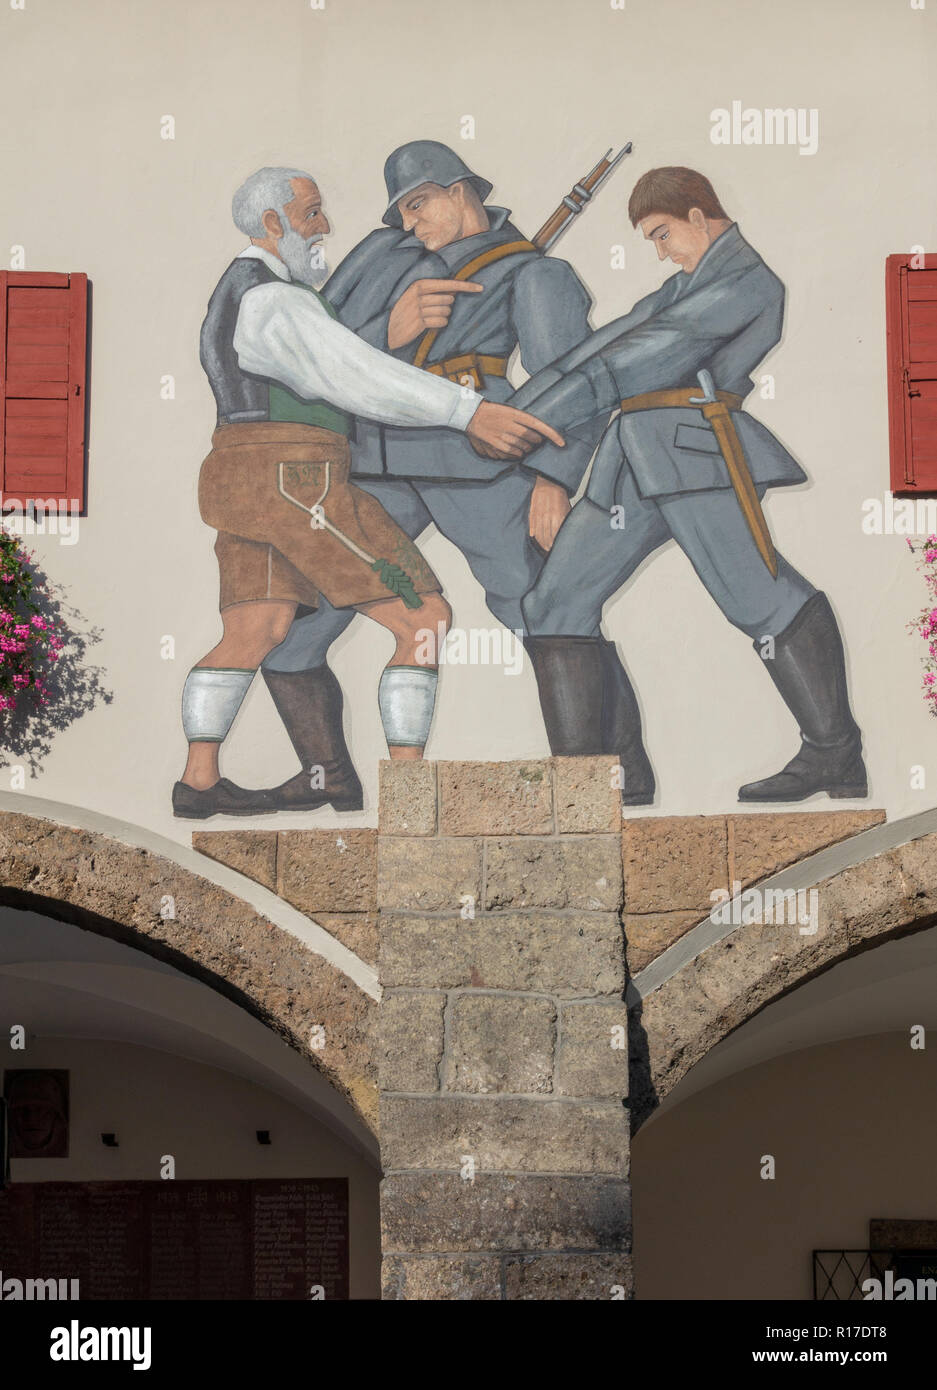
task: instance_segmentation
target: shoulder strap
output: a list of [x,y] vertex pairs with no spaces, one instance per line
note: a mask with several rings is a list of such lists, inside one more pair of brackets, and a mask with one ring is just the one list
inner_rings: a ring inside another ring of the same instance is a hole
[[[469,280],[482,269],[514,254],[531,253],[539,254],[533,243],[522,239],[493,246],[471,258],[445,278],[461,281]],[[419,343],[412,364],[417,367],[423,367],[440,329],[431,329],[424,334]]]

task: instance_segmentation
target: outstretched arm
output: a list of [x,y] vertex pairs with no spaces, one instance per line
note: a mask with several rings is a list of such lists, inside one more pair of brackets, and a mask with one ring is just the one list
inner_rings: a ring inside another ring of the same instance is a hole
[[239,364],[244,371],[279,381],[303,399],[322,399],[350,412],[390,425],[448,427],[466,431],[493,444],[504,457],[520,457],[544,436],[562,444],[560,436],[516,408],[489,404],[474,392],[397,360],[369,345],[328,315],[316,296],[284,283],[270,283],[250,289],[242,298],[233,341]]
[[[754,279],[752,270],[732,277],[724,277],[683,296],[653,312],[652,295],[626,317],[595,334],[592,352],[586,342],[534,377],[512,399],[512,403],[534,411],[539,418],[567,430],[616,408],[621,399],[639,393],[692,383],[699,368],[707,365],[717,350],[766,310],[765,284]],[[778,282],[779,308],[784,294]],[[651,313],[636,313],[649,305]]]

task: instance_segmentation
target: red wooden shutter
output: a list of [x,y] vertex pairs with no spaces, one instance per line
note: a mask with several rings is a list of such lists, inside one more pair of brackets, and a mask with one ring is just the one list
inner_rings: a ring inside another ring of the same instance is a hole
[[891,487],[892,493],[937,493],[937,255],[917,256],[902,254],[888,256],[886,264],[886,309]]
[[0,504],[25,506],[39,498],[51,507],[51,501],[84,511],[84,484],[87,300],[87,275],[0,271]]

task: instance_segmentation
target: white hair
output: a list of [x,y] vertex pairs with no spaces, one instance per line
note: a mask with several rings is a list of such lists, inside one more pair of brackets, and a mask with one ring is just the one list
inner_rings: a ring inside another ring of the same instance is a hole
[[295,190],[290,186],[293,179],[316,180],[308,172],[295,168],[267,166],[250,175],[239,188],[232,199],[232,214],[235,224],[241,232],[250,237],[262,238],[267,234],[262,221],[263,213],[272,209],[279,215],[295,196]]

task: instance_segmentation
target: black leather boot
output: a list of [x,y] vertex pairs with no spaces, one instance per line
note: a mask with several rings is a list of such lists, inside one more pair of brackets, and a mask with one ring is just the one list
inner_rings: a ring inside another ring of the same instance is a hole
[[619,656],[616,643],[601,639],[604,676],[603,729],[603,752],[617,753],[623,772],[622,805],[647,805],[653,802],[656,789],[654,773],[643,742],[641,715],[634,689]]
[[642,742],[640,714],[634,692],[613,645],[600,638],[569,636],[527,636],[524,642],[534,668],[544,720],[552,754],[566,756],[582,756],[609,753],[617,757],[624,771],[623,805],[649,804],[654,798],[654,777]]
[[[264,810],[311,810],[330,803],[336,811],[360,810],[363,806],[362,788],[344,738],[343,725],[343,697],[340,684],[328,666],[324,664],[304,671],[284,672],[263,669],[263,676],[302,767],[300,772],[279,786],[264,792]],[[322,768],[322,786],[312,786],[313,770]]]
[[861,798],[868,795],[867,776],[861,753],[861,733],[850,711],[843,645],[835,617],[826,595],[818,592],[801,608],[787,628],[774,639],[774,657],[763,662],[780,695],[798,723],[802,741],[799,752],[778,774],[740,787],[739,801],[799,801],[820,791],[836,798]]

